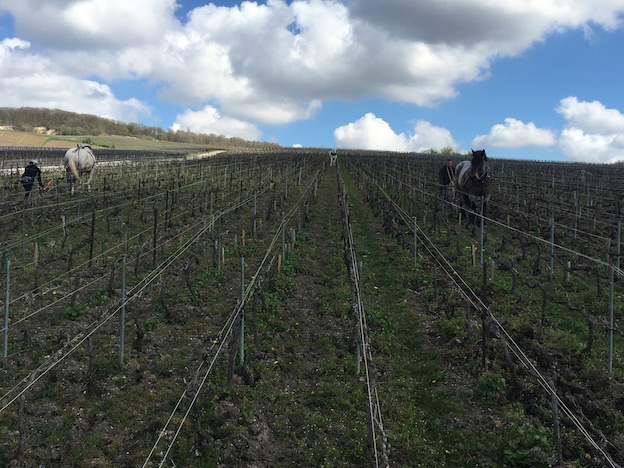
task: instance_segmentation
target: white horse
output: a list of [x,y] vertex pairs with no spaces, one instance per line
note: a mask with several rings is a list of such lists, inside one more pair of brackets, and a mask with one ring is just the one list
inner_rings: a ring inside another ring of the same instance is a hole
[[335,149],[333,150],[331,150],[329,154],[330,158],[330,166],[334,166],[336,163],[337,157],[337,153]]
[[[64,160],[64,165],[66,172],[66,180],[72,195],[74,192],[75,181],[86,184],[90,192],[90,183],[93,176],[93,171],[96,161],[95,155],[89,145],[85,145],[77,144],[76,148],[71,148],[65,153]],[[85,175],[89,178],[84,183],[81,177]]]

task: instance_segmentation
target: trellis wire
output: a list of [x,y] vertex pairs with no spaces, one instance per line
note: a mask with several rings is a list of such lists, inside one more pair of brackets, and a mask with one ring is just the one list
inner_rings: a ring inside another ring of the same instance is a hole
[[[198,396],[199,392],[203,386],[217,359],[226,341],[225,339],[214,340],[210,350],[215,348],[217,341],[219,345],[197,389],[194,393],[192,400],[179,425],[167,449],[163,455],[159,467],[164,464],[179,434],[188,415]],[[285,222],[291,219],[305,195],[314,184],[314,179],[293,209],[289,212],[276,231],[273,237],[269,247],[260,265],[245,290],[245,297],[248,298],[253,287],[268,258],[276,243]],[[174,409],[170,415],[165,425],[160,432],[156,441],[142,466],[145,468],[159,444],[183,399],[186,392],[183,392]],[[230,315],[222,328],[219,336],[222,337],[229,335],[235,322],[243,307],[245,300],[243,300],[234,310]],[[198,368],[196,373],[198,372],[206,361],[202,361]]]
[[[508,342],[512,344],[511,349],[514,354],[525,367],[530,370],[544,390],[556,398],[557,402],[563,411],[586,439],[605,459],[611,467],[615,468],[618,466],[589,433],[574,413],[556,393],[532,362],[495,316],[489,308],[454,268],[445,256],[419,227],[421,234],[431,247],[431,249],[423,242],[423,244],[430,254],[442,268],[445,273],[467,300],[472,303],[475,308],[486,311],[492,320],[505,336]],[[404,220],[409,218],[408,214],[404,212],[388,194],[379,187]],[[444,263],[452,270],[452,274],[444,267]],[[465,292],[464,287],[469,293]]]

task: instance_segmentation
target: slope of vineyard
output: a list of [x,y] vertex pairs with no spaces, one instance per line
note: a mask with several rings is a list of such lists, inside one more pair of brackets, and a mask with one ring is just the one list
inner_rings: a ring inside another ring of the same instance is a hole
[[[25,466],[254,466],[375,466],[386,459],[393,466],[604,466],[622,462],[622,338],[617,321],[622,310],[622,280],[615,280],[614,358],[612,373],[606,371],[608,279],[603,262],[617,260],[617,213],[612,202],[622,196],[604,180],[568,188],[577,181],[560,166],[553,168],[560,191],[553,196],[533,188],[553,181],[519,176],[520,168],[506,161],[493,163],[499,177],[484,237],[485,262],[479,264],[479,229],[459,222],[454,207],[442,207],[436,199],[435,175],[439,160],[432,156],[343,152],[331,167],[325,150],[300,149],[260,154],[223,154],[194,159],[179,153],[106,151],[92,183],[93,190],[70,198],[61,184],[24,202],[14,173],[4,178],[0,219],[3,262],[0,282],[9,284],[10,321],[7,336],[7,356],[0,365],[0,465]],[[548,217],[555,218],[558,253],[552,280],[549,276]],[[580,217],[568,210],[582,193]]]

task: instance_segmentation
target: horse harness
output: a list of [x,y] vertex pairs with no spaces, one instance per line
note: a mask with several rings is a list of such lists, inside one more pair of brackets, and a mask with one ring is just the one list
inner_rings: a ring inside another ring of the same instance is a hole
[[489,192],[494,179],[489,166],[487,164],[486,169],[481,175],[477,176],[471,175],[465,184],[465,189],[473,195],[480,196],[487,195]]
[[447,175],[449,180],[449,184],[453,184],[455,180],[454,174],[454,170],[453,172],[450,167],[446,166]]

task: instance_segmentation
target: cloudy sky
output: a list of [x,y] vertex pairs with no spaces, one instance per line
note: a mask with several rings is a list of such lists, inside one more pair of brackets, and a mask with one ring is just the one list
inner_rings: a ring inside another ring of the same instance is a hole
[[0,0],[0,107],[48,107],[101,116],[125,122],[275,142],[283,146],[355,148],[416,151],[449,147],[461,152],[483,147],[493,157],[564,161],[607,162],[624,161],[624,0],[311,0],[250,2],[181,0]]

